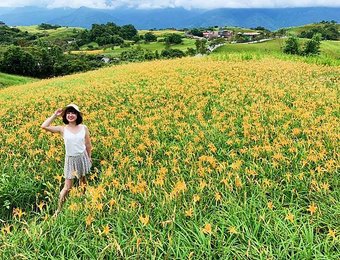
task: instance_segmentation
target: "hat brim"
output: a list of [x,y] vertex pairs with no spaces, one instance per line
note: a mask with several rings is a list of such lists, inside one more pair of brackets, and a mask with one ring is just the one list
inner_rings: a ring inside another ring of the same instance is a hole
[[82,112],[78,109],[75,107],[71,105],[64,107],[63,110],[62,115],[63,117],[65,113],[68,108],[72,108],[76,111],[81,115],[82,115]]

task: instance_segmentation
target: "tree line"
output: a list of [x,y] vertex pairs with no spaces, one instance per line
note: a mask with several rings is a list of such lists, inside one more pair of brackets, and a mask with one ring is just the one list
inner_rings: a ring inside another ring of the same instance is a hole
[[[0,28],[4,32],[0,44],[12,45],[0,56],[0,71],[13,74],[40,78],[44,78],[69,74],[86,71],[102,67],[106,65],[102,60],[103,55],[72,54],[68,51],[79,49],[79,46],[96,42],[100,47],[118,46],[125,47],[131,43],[125,43],[126,39],[131,42],[136,43],[142,40],[149,42],[158,41],[157,36],[150,32],[143,35],[138,35],[138,32],[133,25],[129,25],[119,26],[110,22],[106,24],[93,24],[91,29],[79,32],[68,48],[56,42],[52,42],[40,39],[38,35],[29,34],[28,32],[23,32],[16,28],[12,28],[4,26]],[[191,48],[185,52],[180,50],[170,48],[174,44],[178,44],[183,41],[182,36],[174,33],[170,33],[160,40],[165,42],[165,49],[160,52],[156,51],[154,52],[143,49],[139,47],[135,48],[133,47],[126,51],[122,52],[118,58],[113,59],[113,63],[152,60],[155,59],[164,59],[180,57],[197,54],[195,50]],[[37,29],[43,30],[60,28],[56,25],[40,24]]]
[[[13,74],[27,76],[42,78],[71,74],[72,73],[86,71],[106,66],[101,60],[102,56],[96,55],[77,55],[66,52],[68,47],[76,49],[74,45],[81,45],[94,41],[100,44],[122,44],[126,40],[130,40],[138,33],[133,25],[118,26],[113,23],[108,23],[105,25],[93,24],[91,29],[82,31],[77,35],[75,40],[71,46],[67,46],[57,41],[53,42],[42,40],[41,37],[46,36],[43,32],[36,34],[31,34],[27,32],[23,32],[16,28],[5,26],[0,27],[0,45],[10,46],[0,56],[0,71]],[[43,24],[38,26],[39,30],[56,29],[61,26],[55,25]]]
[[299,37],[312,39],[315,34],[319,34],[322,40],[340,40],[340,33],[339,29],[340,29],[336,21],[332,20],[333,21],[321,21],[319,24],[315,25],[311,28],[306,30],[304,30],[297,36]]

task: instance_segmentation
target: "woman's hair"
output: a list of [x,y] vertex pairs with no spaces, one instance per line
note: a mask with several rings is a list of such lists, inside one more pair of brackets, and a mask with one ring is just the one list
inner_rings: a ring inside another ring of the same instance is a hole
[[67,124],[69,124],[68,120],[66,119],[66,115],[68,112],[72,112],[76,114],[77,115],[76,124],[77,125],[81,124],[83,121],[82,115],[75,109],[72,107],[68,107],[63,114],[62,118],[64,123]]

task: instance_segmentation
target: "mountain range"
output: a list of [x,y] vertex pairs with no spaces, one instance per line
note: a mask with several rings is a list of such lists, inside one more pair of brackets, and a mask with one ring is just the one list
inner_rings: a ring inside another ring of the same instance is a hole
[[186,28],[216,26],[226,26],[253,27],[262,26],[271,30],[275,30],[281,28],[295,26],[329,20],[339,21],[340,13],[340,8],[322,7],[290,8],[244,8],[240,9],[232,8],[222,8],[210,10],[194,9],[189,10],[182,8],[147,9],[133,9],[129,8],[107,9],[94,9],[85,7],[81,7],[76,9],[70,8],[61,8],[49,9],[41,7],[27,6],[29,7],[7,8],[0,7],[0,20],[10,26],[29,25],[35,25],[43,23],[90,28],[92,24],[98,24],[110,22],[114,22],[118,25],[132,24],[138,29]]

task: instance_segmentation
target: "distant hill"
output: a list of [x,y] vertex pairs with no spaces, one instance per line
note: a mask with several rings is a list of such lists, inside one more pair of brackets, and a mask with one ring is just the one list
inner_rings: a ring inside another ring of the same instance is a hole
[[39,7],[21,7],[19,8],[0,8],[0,19],[9,25],[33,25],[43,23],[59,24],[65,26],[73,26],[89,28],[94,23],[100,23],[113,22],[119,25],[128,24],[132,24],[139,29],[164,28],[185,28],[213,26],[215,25],[222,26],[227,25],[232,26],[251,27],[262,26],[272,30],[287,27],[317,22],[324,20],[339,20],[340,8],[317,7],[301,8],[273,8],[239,9],[223,8],[211,10],[203,10],[197,9],[187,10],[183,8],[176,8],[154,9],[144,10],[123,8],[115,9],[94,9],[83,7],[77,9],[65,8],[48,9]]

